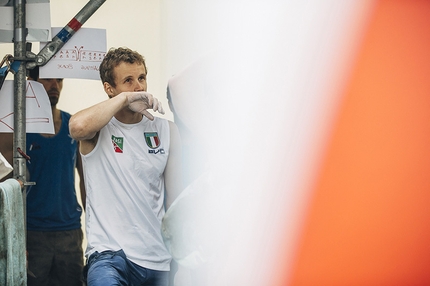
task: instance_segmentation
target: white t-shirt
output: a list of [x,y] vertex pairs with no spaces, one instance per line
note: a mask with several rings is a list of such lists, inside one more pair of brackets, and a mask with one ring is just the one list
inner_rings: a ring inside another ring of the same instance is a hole
[[101,129],[96,147],[88,154],[82,156],[87,197],[86,216],[86,231],[88,243],[86,253],[87,258],[95,251],[101,252],[107,250],[116,251],[122,249],[129,260],[143,267],[155,270],[164,271],[169,270],[171,258],[163,242],[161,234],[161,221],[165,212],[164,205],[164,178],[163,174],[169,153],[170,138],[169,125],[167,120],[156,117],[153,122],[144,117],[141,122],[134,124],[124,124],[113,118],[106,126]]

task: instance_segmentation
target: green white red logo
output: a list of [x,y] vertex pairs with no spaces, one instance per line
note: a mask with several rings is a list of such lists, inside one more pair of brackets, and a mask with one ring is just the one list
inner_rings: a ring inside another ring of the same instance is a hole
[[123,146],[124,138],[122,137],[116,137],[112,135],[112,142],[114,149],[115,152],[118,153],[123,153]]
[[160,146],[160,142],[161,143],[157,132],[146,132],[144,133],[145,137],[145,140],[147,144],[147,146],[153,149],[154,149]]

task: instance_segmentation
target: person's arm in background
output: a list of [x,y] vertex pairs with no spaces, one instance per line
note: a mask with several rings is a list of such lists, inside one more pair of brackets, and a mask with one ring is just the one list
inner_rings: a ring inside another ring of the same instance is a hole
[[[11,166],[13,166],[13,138],[14,134],[12,133],[0,133],[0,152]],[[10,173],[0,179],[0,182],[8,179],[13,177],[13,172],[10,172]]]
[[183,190],[182,159],[182,147],[180,135],[177,126],[173,122],[169,121],[170,133],[170,143],[169,156],[166,167],[164,172],[165,180],[165,205],[166,211]]
[[81,199],[82,206],[85,211],[86,209],[86,192],[84,179],[82,162],[81,153],[80,155],[79,146],[80,142],[78,141],[77,155],[76,166],[78,172],[79,178],[79,184]]

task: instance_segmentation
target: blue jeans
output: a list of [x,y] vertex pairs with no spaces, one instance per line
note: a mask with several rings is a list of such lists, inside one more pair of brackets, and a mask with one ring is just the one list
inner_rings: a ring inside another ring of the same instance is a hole
[[119,285],[142,286],[169,286],[169,271],[160,271],[148,269],[140,266],[127,259],[123,250],[117,251],[105,251],[100,253],[96,252],[89,257],[87,265],[87,273],[86,273],[87,286],[98,286]]

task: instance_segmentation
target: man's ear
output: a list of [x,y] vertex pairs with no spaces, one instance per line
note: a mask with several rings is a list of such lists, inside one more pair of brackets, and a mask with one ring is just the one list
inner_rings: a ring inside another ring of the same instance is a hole
[[114,96],[114,92],[113,88],[108,82],[104,82],[103,84],[104,88],[105,91],[110,98],[113,96]]

